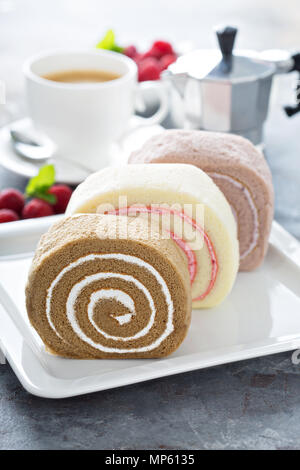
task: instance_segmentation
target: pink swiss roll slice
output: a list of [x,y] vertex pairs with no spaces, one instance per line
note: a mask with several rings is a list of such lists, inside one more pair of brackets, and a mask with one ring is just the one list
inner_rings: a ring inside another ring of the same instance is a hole
[[129,163],[135,164],[146,163],[181,163],[194,165],[206,172],[214,181],[223,193],[230,204],[238,226],[238,235],[240,250],[240,270],[249,271],[254,269],[261,264],[266,254],[274,209],[274,194],[270,170],[262,153],[254,147],[251,142],[237,135],[193,130],[168,130],[152,138],[130,156]]

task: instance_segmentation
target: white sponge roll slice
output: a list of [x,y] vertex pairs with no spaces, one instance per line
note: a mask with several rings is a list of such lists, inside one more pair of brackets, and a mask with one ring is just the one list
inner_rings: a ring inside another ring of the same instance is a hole
[[[227,200],[209,176],[195,166],[186,164],[137,164],[118,168],[109,167],[91,175],[74,191],[67,209],[67,214],[107,212],[140,216],[158,215],[162,216],[170,213],[171,221],[167,231],[163,220],[162,225],[167,235],[172,237],[182,249],[189,266],[193,303],[193,308],[213,307],[218,304],[228,295],[235,281],[239,263],[239,249],[237,237],[237,228],[235,220]],[[202,244],[192,239],[194,234],[201,235]]]

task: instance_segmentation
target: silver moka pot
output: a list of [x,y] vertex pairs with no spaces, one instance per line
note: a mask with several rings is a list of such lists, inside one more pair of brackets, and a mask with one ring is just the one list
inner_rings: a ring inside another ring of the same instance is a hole
[[[237,29],[233,27],[227,26],[216,31],[220,50],[196,50],[179,57],[163,74],[163,78],[171,83],[172,95],[171,113],[174,124],[178,127],[182,127],[215,131],[236,133],[250,139],[256,146],[263,143],[263,125],[267,117],[270,94],[273,76],[278,73],[285,73],[293,71],[300,71],[300,53],[292,55],[286,51],[279,51],[274,55],[274,51],[267,51],[260,56],[252,52],[245,52],[233,53],[234,45]],[[300,110],[299,97],[296,106],[288,106],[284,109],[290,117]]]

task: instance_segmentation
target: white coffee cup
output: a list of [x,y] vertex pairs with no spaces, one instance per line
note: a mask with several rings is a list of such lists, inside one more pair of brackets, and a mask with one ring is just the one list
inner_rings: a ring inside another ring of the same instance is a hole
[[[137,83],[137,67],[134,61],[124,55],[109,51],[100,50],[80,51],[61,51],[45,52],[26,61],[24,69],[29,114],[36,129],[52,140],[56,147],[56,157],[61,156],[65,159],[81,164],[92,170],[97,170],[109,164],[113,144],[120,139],[135,126],[154,124],[162,121],[168,112],[168,101],[166,91],[158,82],[149,82]],[[42,77],[48,74],[70,70],[85,70],[105,70],[120,75],[120,78],[104,82],[90,83],[66,83],[49,80]],[[141,102],[141,93],[150,87],[154,89],[160,99],[160,106],[157,112],[149,118],[132,118],[138,98]]]

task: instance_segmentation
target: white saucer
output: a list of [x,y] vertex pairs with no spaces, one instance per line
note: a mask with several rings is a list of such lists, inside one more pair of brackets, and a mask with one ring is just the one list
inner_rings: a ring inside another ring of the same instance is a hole
[[[24,131],[32,134],[32,122],[28,117],[20,120],[10,123],[0,130],[0,164],[7,169],[23,176],[30,178],[36,175],[39,168],[47,163],[54,163],[56,171],[56,181],[72,185],[76,185],[83,181],[88,175],[90,171],[78,167],[74,164],[65,160],[60,159],[54,155],[52,158],[46,161],[39,162],[28,160],[16,154],[13,148],[10,135],[10,129],[12,128]],[[127,138],[123,140],[122,147],[115,143],[112,150],[111,163],[112,167],[126,164],[130,153],[141,145],[149,138],[154,135],[163,131],[163,129],[159,124],[154,126],[140,127],[132,132]]]

